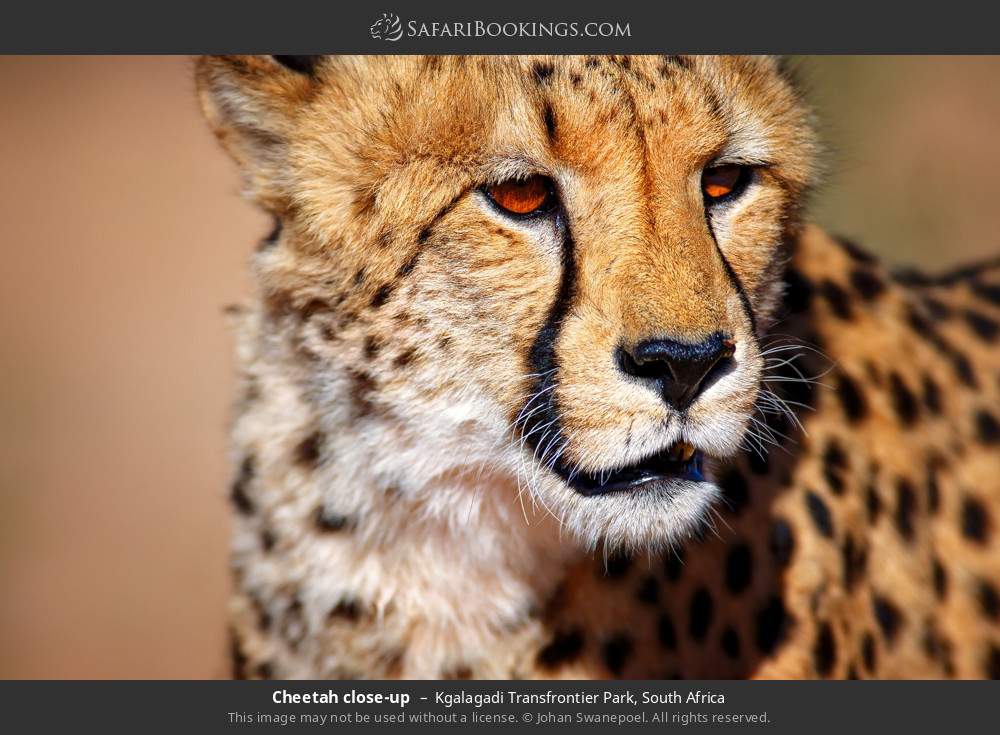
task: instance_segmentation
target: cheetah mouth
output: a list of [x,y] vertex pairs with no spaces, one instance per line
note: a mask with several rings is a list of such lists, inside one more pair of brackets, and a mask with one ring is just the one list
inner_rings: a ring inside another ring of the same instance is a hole
[[573,489],[585,496],[594,496],[615,492],[636,491],[652,483],[674,480],[685,480],[695,482],[703,482],[703,454],[688,442],[676,442],[663,450],[633,464],[613,470],[594,472],[574,472],[565,479]]

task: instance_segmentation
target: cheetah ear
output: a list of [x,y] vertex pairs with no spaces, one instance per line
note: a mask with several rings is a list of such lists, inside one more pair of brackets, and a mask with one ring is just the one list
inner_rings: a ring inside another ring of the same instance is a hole
[[196,66],[196,82],[202,109],[214,133],[241,168],[252,196],[270,209],[280,210],[287,198],[282,183],[282,173],[285,169],[288,141],[292,139],[297,112],[312,93],[323,65],[323,57],[291,56],[206,56],[198,59]]

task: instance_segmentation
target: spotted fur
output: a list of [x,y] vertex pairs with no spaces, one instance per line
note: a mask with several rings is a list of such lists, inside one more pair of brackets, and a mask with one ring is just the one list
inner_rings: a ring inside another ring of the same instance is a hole
[[[366,58],[220,57],[198,62],[198,89],[212,129],[241,166],[250,196],[274,215],[278,224],[254,256],[257,294],[238,319],[242,389],[234,425],[233,649],[237,675],[256,677],[1000,677],[1000,263],[935,277],[889,272],[861,249],[800,224],[801,205],[817,175],[810,115],[775,61],[763,57],[370,57]],[[697,343],[717,333],[735,342],[734,362],[682,416],[615,362],[616,350],[652,336]],[[642,491],[583,497],[566,482],[575,472],[611,472],[678,440],[690,442],[709,456],[706,481],[676,480]],[[552,177],[561,205],[551,216],[514,222],[490,204],[483,186],[532,173]],[[754,179],[739,200],[708,210],[700,192],[700,171],[719,159],[753,165]]]

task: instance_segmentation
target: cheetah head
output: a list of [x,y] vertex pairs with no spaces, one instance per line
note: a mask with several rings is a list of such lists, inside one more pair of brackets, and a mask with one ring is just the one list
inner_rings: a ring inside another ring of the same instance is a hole
[[[489,489],[512,506],[518,488],[590,546],[602,541],[624,547],[671,543],[700,525],[718,492],[711,480],[711,463],[739,450],[761,390],[763,356],[759,338],[779,294],[782,246],[797,228],[798,205],[813,176],[813,140],[808,113],[772,58],[689,57],[391,57],[331,58],[282,64],[266,57],[203,58],[197,71],[203,105],[218,137],[242,165],[251,195],[282,222],[278,243],[257,253],[257,268],[268,314],[300,353],[313,395],[367,469],[398,488],[456,516],[473,501],[461,492],[441,492],[438,479],[473,469],[512,480]],[[378,455],[379,445],[393,441],[390,457]]]

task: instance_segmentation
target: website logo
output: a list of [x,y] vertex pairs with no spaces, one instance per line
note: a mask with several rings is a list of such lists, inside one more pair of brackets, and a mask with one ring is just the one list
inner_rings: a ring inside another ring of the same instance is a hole
[[370,27],[371,37],[376,40],[395,41],[399,40],[403,34],[403,28],[399,16],[391,13],[383,13],[382,17]]

